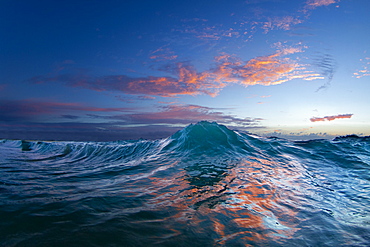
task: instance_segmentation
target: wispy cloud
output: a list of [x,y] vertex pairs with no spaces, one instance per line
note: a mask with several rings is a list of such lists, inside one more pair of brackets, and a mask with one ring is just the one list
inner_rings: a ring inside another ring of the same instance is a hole
[[199,39],[206,41],[218,41],[224,38],[239,38],[243,37],[245,40],[248,31],[244,30],[239,27],[235,26],[230,27],[226,27],[222,24],[213,25],[209,25],[205,23],[196,23],[193,25],[187,24],[180,28],[173,30],[179,33],[193,36]]
[[260,127],[260,121],[263,119],[257,118],[242,118],[231,115],[226,114],[220,109],[213,108],[196,105],[183,104],[176,104],[174,105],[169,105],[163,106],[158,110],[160,111],[152,112],[134,113],[130,114],[118,115],[110,117],[110,119],[124,120],[126,122],[132,124],[170,124],[168,125],[176,124],[187,125],[185,124],[195,123],[202,120],[215,121],[222,124],[234,125],[242,127]]
[[263,24],[261,28],[263,29],[265,33],[267,33],[272,30],[280,30],[278,29],[285,30],[289,30],[295,25],[302,23],[303,21],[296,17],[290,16],[284,16],[280,17],[276,16],[278,17],[269,17],[268,16],[267,21],[263,22]]
[[[341,1],[339,0],[307,0],[302,10],[300,11],[306,14],[306,18],[309,17],[311,11],[319,7],[326,6],[328,6],[332,4],[338,3]],[[338,5],[335,6],[338,7]]]
[[149,58],[158,62],[158,61],[162,61],[175,60],[178,56],[179,55],[175,55],[175,52],[171,50],[168,46],[169,45],[165,45],[151,52],[150,51]]
[[352,114],[342,114],[338,115],[331,116],[319,117],[314,117],[310,118],[311,123],[312,122],[325,121],[332,121],[338,119],[343,119],[350,118],[354,115]]
[[309,133],[311,132],[306,129],[301,129],[303,130],[299,130],[296,132],[288,132],[280,130],[275,130],[275,132],[267,132],[262,135],[267,136],[272,136],[291,140],[296,141],[312,140],[317,139],[332,139],[336,137],[335,135],[331,135],[325,132]]
[[[288,15],[284,12],[271,11],[260,7],[250,7],[246,9],[245,15],[241,16],[232,14],[230,18],[233,20],[233,23],[226,24],[223,22],[208,22],[207,20],[191,19],[182,20],[182,25],[172,30],[177,33],[195,37],[209,44],[210,43],[214,44],[226,39],[229,41],[232,39],[247,42],[253,39],[254,35],[261,30],[266,34],[273,30],[281,30],[285,31],[290,30],[295,26],[302,23],[306,20],[302,15],[302,11],[297,11],[294,13]],[[260,1],[251,2],[245,1],[245,4],[259,4],[264,2],[259,0]],[[314,3],[310,2],[306,5],[312,10]]]
[[[78,119],[84,116],[88,116],[92,119],[118,120],[126,124],[145,124],[149,125],[154,124],[189,124],[204,120],[215,121],[225,124],[229,124],[238,125],[242,127],[250,126],[258,124],[263,119],[255,118],[241,118],[222,112],[227,109],[221,109],[188,104],[169,104],[159,107],[158,110],[143,112],[136,108],[103,108],[83,105],[79,103],[50,102],[33,99],[27,100],[0,100],[0,114],[2,122],[32,121],[36,122],[43,117],[48,117],[49,121],[56,121],[60,118],[73,120]],[[105,115],[94,115],[99,112],[106,113]]]
[[306,3],[306,8],[310,8],[312,9],[322,6],[327,6],[331,4],[337,3],[341,0],[308,0]]
[[363,63],[363,67],[359,70],[358,70],[352,74],[356,78],[360,78],[366,76],[370,76],[370,57],[366,57],[365,59],[361,59],[359,60]]
[[[308,12],[313,10],[317,8],[317,7],[326,6],[339,2],[341,0],[308,0],[300,10],[297,10],[297,12],[290,15],[274,15],[277,13],[262,14],[263,11],[258,11],[258,15],[256,16],[257,20],[254,21],[254,25],[255,24],[264,31],[265,34],[273,30],[283,30],[285,31],[293,29],[296,25],[301,24],[305,22],[309,16]],[[302,15],[302,11],[304,14],[306,15]]]

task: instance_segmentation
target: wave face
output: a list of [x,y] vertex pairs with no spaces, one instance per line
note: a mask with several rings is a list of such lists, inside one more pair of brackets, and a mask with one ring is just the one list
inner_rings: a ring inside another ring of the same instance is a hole
[[0,246],[256,246],[369,246],[370,240],[370,139],[353,136],[337,138],[332,141],[320,140],[294,142],[276,138],[265,138],[239,133],[216,123],[201,122],[187,127],[168,138],[154,141],[139,140],[101,143],[93,142],[40,142],[1,140],[0,148]]

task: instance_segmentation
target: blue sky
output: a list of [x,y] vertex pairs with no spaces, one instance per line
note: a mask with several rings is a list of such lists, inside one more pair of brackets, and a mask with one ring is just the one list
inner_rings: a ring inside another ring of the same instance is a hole
[[1,1],[0,40],[1,53],[0,94],[0,138],[59,140],[109,140],[165,137],[188,124],[204,120],[215,121],[228,127],[261,135],[286,137],[294,139],[323,138],[349,134],[370,135],[369,97],[370,87],[370,15],[370,2],[366,0],[290,0],[140,1],[6,1]]

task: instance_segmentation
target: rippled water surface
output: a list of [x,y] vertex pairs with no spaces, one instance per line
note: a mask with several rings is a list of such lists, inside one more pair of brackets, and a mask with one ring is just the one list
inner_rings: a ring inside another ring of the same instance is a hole
[[142,140],[101,143],[67,142],[33,142],[4,140],[0,141],[0,246],[370,246],[370,138],[351,136],[330,141],[322,140],[295,142],[274,138],[263,138],[236,132],[215,123],[202,122],[189,126],[166,139],[151,141]]

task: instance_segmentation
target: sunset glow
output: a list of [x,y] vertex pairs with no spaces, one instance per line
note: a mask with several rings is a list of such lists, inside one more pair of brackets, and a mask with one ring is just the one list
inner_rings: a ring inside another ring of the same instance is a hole
[[0,81],[0,138],[21,138],[18,133],[26,134],[26,138],[69,140],[76,134],[80,140],[115,140],[164,137],[189,124],[203,120],[214,121],[232,128],[260,135],[275,135],[299,140],[304,136],[330,138],[338,134],[370,135],[369,97],[370,87],[369,57],[370,31],[369,1],[331,0],[259,0],[217,1],[210,3],[203,1],[68,1],[33,1],[7,1],[3,2],[0,29],[3,37],[0,41],[3,53],[0,57],[2,66]]

